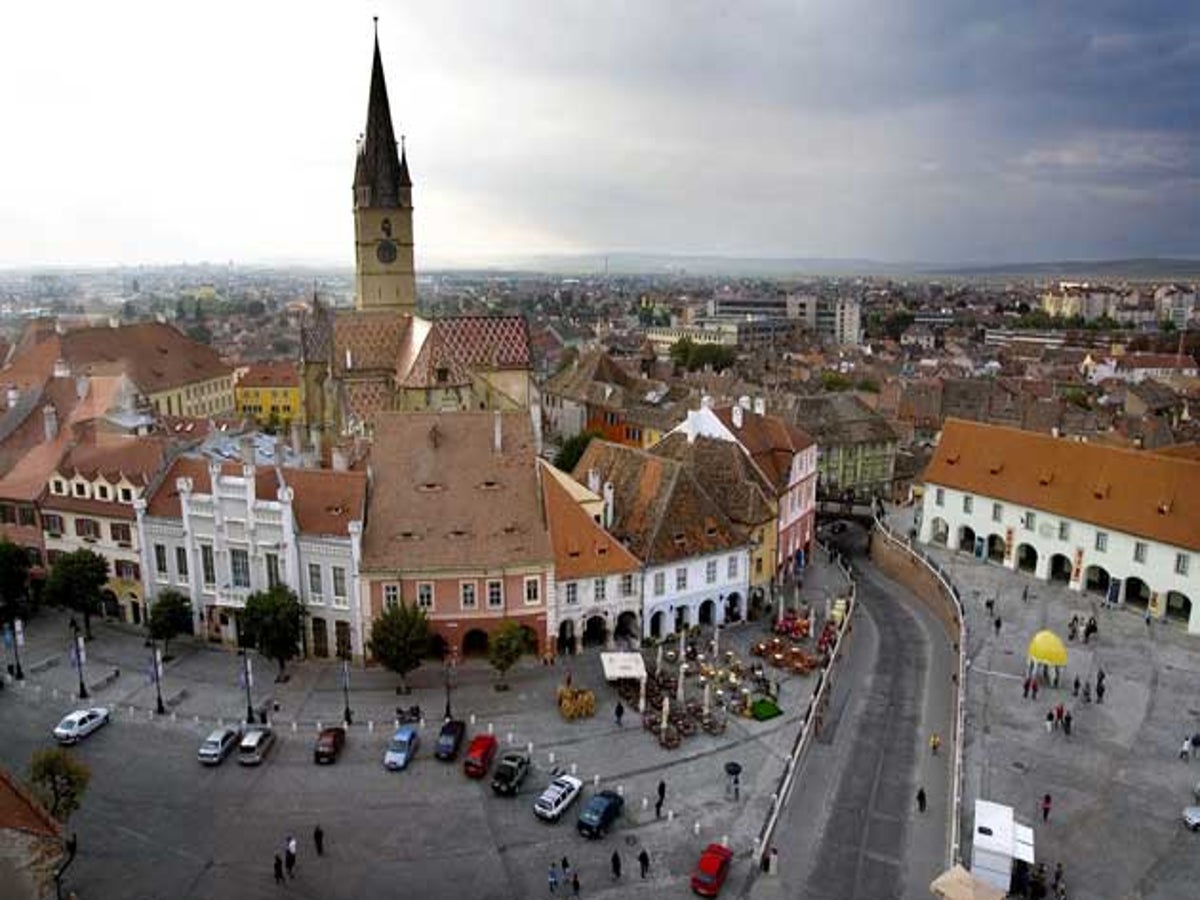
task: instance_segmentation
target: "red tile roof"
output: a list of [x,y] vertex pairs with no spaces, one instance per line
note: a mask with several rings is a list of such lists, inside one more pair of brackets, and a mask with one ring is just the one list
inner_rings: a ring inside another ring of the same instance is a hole
[[742,427],[735,427],[733,420],[733,406],[713,408],[713,413],[729,430],[746,450],[779,495],[785,492],[788,486],[793,456],[813,445],[813,438],[797,426],[789,424],[774,416],[762,415],[742,409]]
[[589,577],[598,577],[635,572],[640,568],[640,561],[596,522],[547,468],[547,463],[539,461],[546,514],[555,559],[555,577],[561,581]]
[[250,365],[239,378],[237,386],[247,388],[297,388],[300,384],[298,367],[296,361],[271,361],[257,362]]

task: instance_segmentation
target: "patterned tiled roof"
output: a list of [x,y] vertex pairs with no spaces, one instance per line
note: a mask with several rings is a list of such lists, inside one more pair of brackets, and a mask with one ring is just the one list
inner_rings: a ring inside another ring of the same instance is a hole
[[362,370],[393,371],[400,356],[405,333],[411,325],[409,317],[397,316],[394,311],[340,311],[334,316],[332,358],[333,372],[339,377]]
[[470,384],[472,372],[480,370],[527,369],[531,366],[529,333],[526,320],[519,316],[492,317],[482,316],[467,316],[435,319],[430,324],[429,332],[408,370],[399,372],[403,386],[413,388]]
[[361,422],[373,421],[377,414],[393,408],[394,392],[391,375],[379,377],[341,381],[342,408]]

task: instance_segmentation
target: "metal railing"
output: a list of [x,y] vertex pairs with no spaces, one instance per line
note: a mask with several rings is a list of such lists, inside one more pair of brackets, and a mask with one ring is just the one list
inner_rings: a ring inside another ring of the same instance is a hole
[[887,540],[924,566],[935,578],[953,605],[954,619],[957,625],[957,634],[953,635],[957,652],[957,669],[955,699],[954,745],[951,790],[952,801],[949,808],[952,817],[947,852],[947,868],[960,861],[963,782],[963,744],[965,721],[967,640],[967,626],[959,591],[939,564],[908,541],[894,533],[878,513],[874,517],[876,530]]

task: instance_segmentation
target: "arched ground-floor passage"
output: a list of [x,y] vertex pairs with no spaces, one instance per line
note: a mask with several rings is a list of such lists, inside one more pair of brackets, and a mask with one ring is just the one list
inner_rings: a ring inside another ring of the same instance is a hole
[[664,612],[660,610],[653,613],[650,618],[649,622],[650,628],[650,637],[657,639],[665,637],[664,626],[666,616]]
[[1005,556],[1006,544],[1003,535],[993,534],[987,538],[987,556],[990,561],[998,563],[1002,563]]
[[949,527],[947,521],[939,517],[935,517],[931,523],[931,542],[943,546],[947,545],[949,536]]
[[132,623],[139,626],[142,622],[142,607],[136,595],[131,594],[128,598],[128,602]]
[[104,590],[101,595],[102,605],[102,611],[105,616],[121,618],[121,609],[119,601],[115,593],[110,590]]
[[536,655],[538,651],[539,643],[537,631],[528,625],[520,625],[523,642],[523,652]]
[[683,632],[690,625],[689,610],[687,606],[681,606],[675,609],[675,633]]
[[741,621],[743,616],[742,611],[742,598],[739,593],[735,592],[729,595],[725,598],[724,623],[731,623]]
[[583,647],[603,646],[607,639],[608,628],[605,618],[600,615],[593,615],[586,620],[583,635]]
[[715,602],[710,599],[706,599],[700,604],[698,612],[698,624],[703,625],[710,625],[714,624],[714,617],[716,606]]
[[462,653],[464,657],[473,656],[481,656],[486,655],[488,649],[489,641],[487,632],[480,629],[471,629],[464,634],[462,645]]
[[430,636],[429,649],[429,657],[435,659],[445,659],[450,650],[449,645],[444,636],[435,632]]
[[1151,591],[1148,585],[1141,579],[1136,576],[1130,576],[1125,579],[1125,603],[1133,607],[1142,608],[1148,607]]
[[1069,557],[1063,554],[1053,554],[1050,559],[1049,577],[1051,581],[1056,581],[1064,583],[1069,583],[1072,572],[1072,565]]
[[1111,579],[1107,570],[1100,566],[1096,565],[1090,565],[1085,569],[1084,578],[1084,586],[1087,591],[1103,594],[1107,594],[1109,585]]
[[974,529],[969,526],[964,525],[959,529],[959,533],[957,545],[958,550],[974,554],[974,549],[976,537]]
[[639,633],[638,616],[635,612],[629,611],[625,611],[618,616],[617,623],[613,633],[616,638],[632,638],[637,637]]
[[574,620],[570,619],[564,619],[559,625],[557,639],[557,650],[559,655],[568,654],[573,654],[575,651],[575,633]]
[[1190,622],[1192,609],[1191,599],[1186,595],[1177,591],[1169,591],[1166,595],[1165,613],[1168,617],[1186,622]]
[[1017,560],[1017,566],[1020,570],[1028,572],[1036,572],[1038,561],[1038,552],[1032,545],[1026,544],[1020,544],[1017,548],[1016,558]]

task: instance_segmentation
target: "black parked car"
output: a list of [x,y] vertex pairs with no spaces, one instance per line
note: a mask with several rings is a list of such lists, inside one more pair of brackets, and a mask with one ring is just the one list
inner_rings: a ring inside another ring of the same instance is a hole
[[515,796],[528,773],[530,765],[529,757],[523,753],[516,751],[509,751],[502,756],[497,766],[491,785],[494,792],[499,795]]
[[466,731],[466,725],[462,720],[452,720],[445,721],[442,727],[435,746],[435,755],[439,760],[448,761],[454,760],[457,756]]
[[603,836],[612,824],[622,814],[624,802],[622,797],[613,791],[605,790],[594,795],[579,813],[577,827],[579,832],[586,837],[595,838]]

